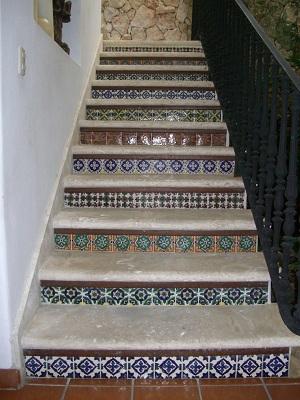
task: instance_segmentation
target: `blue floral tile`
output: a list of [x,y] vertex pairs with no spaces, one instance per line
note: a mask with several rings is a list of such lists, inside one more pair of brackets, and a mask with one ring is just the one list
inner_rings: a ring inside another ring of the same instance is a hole
[[101,378],[110,379],[110,378],[121,379],[127,379],[127,375],[128,367],[127,360],[126,358],[118,357],[107,357],[101,359]]
[[47,375],[48,377],[59,378],[73,378],[74,376],[74,362],[73,357],[63,357],[55,356],[57,357],[52,356],[54,357],[48,357],[47,362],[48,373]]
[[209,357],[203,357],[199,356],[197,357],[183,357],[182,361],[183,367],[182,378],[185,379],[193,379],[198,378],[196,379],[202,378],[200,379],[208,378],[209,372]]
[[263,365],[262,360],[262,355],[244,355],[242,356],[238,356],[237,371],[237,378],[247,378],[251,377],[253,378],[262,376],[262,369]]
[[287,354],[273,354],[269,355],[265,355],[263,359],[263,376],[266,377],[286,377],[288,376],[289,364],[289,355]]
[[100,364],[100,358],[92,357],[88,356],[90,357],[75,357],[74,360],[74,369],[75,373],[74,377],[78,379],[85,378],[95,379],[96,378],[100,378],[101,367]]
[[41,356],[25,356],[24,359],[25,363],[26,375],[32,377],[42,378],[47,376],[47,357]]
[[133,357],[135,358],[130,358],[128,362],[128,378],[131,379],[152,379],[154,378],[154,374],[155,360],[153,357]]
[[155,363],[155,378],[158,379],[170,379],[181,378],[182,374],[182,362],[180,357],[159,357],[161,358],[156,358]]
[[210,373],[209,377],[212,378],[234,378],[236,374],[236,356],[212,356],[210,359]]

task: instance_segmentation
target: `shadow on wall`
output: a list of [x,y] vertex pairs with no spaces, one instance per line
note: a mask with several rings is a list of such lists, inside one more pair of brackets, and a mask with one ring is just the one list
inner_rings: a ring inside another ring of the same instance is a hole
[[296,71],[300,74],[300,0],[243,0],[259,22],[264,28],[275,43],[275,44],[285,57],[291,64]]
[[103,0],[102,9],[102,31],[105,39],[116,40],[191,40],[192,4],[193,0]]

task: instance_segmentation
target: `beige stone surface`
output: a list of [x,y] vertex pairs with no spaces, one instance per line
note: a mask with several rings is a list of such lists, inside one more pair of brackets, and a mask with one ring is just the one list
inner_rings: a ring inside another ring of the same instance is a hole
[[[187,27],[191,25],[192,5],[193,0],[104,0],[102,3],[103,17],[102,30],[104,38],[116,41],[121,40],[153,40],[160,41],[173,40],[185,41],[191,39],[191,30]],[[107,25],[113,23],[113,29]],[[184,24],[185,26],[180,28],[178,24]],[[120,36],[116,32],[120,34]]]

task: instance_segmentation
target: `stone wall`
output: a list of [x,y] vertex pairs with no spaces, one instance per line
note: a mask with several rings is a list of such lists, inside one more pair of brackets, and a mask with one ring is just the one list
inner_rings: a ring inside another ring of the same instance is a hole
[[102,28],[104,39],[118,40],[191,40],[192,0],[103,0],[102,13]]
[[264,28],[275,43],[275,44],[295,69],[300,73],[300,0],[244,0],[256,18]]

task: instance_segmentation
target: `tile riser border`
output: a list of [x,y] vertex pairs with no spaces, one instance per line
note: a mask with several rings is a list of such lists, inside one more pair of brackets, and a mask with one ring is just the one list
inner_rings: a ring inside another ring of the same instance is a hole
[[127,46],[119,46],[105,45],[103,51],[106,52],[175,52],[190,53],[192,52],[203,53],[203,50],[201,46],[194,46],[196,47],[188,46],[162,46],[141,46],[137,45]]
[[207,66],[207,61],[203,58],[198,58],[194,59],[190,58],[188,59],[176,58],[162,59],[156,58],[144,58],[136,57],[138,58],[133,57],[127,58],[119,58],[111,57],[113,58],[105,57],[101,57],[99,61],[99,65],[196,65]]
[[205,82],[210,80],[210,76],[208,72],[201,72],[203,71],[195,72],[173,72],[156,71],[143,72],[117,71],[107,71],[103,72],[98,70],[96,73],[96,80],[103,81],[114,81],[118,80],[121,81],[128,80],[141,81],[146,82],[152,80],[163,81],[167,81],[194,82]]
[[265,353],[255,354],[251,353],[243,355],[238,352],[230,355],[223,355],[216,353],[218,355],[198,356],[189,355],[183,356],[148,356],[139,355],[135,357],[117,356],[77,356],[71,355],[53,356],[49,355],[41,356],[36,353],[32,355],[25,355],[24,359],[26,374],[31,377],[66,378],[114,379],[177,379],[214,378],[218,379],[231,378],[288,377],[289,367],[289,352],[281,353],[268,353],[266,348]]

